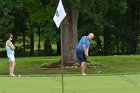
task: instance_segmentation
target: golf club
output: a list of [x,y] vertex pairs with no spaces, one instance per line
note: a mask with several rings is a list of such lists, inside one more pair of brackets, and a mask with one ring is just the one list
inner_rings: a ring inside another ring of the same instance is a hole
[[93,63],[89,57],[87,57],[87,58],[94,67],[97,72],[97,73],[101,73],[101,70],[98,70],[96,66],[97,65]]

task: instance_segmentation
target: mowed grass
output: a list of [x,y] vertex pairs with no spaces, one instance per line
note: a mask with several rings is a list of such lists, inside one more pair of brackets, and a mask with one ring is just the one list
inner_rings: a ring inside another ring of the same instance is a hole
[[[139,93],[140,84],[140,75],[136,74],[138,75],[123,75],[119,76],[114,75],[108,76],[84,76],[66,75],[64,77],[64,92],[67,93]],[[61,88],[62,90],[61,83],[61,76],[52,76],[50,77],[12,77],[0,77],[0,93],[62,93]]]
[[[129,55],[125,56],[95,56],[90,57],[93,62],[104,64],[108,66],[107,68],[99,68],[103,71],[100,74],[96,73],[95,69],[93,68],[87,68],[87,76],[81,76],[80,73],[80,68],[66,69],[64,69],[64,89],[65,93],[139,93],[140,84],[140,56],[138,55],[133,56]],[[61,69],[38,69],[38,67],[44,64],[49,64],[54,63],[60,60],[60,56],[55,56],[49,57],[51,56],[47,57],[34,57],[16,58],[17,65],[15,71],[16,76],[17,75],[21,73],[22,77],[9,77],[8,72],[9,63],[7,58],[1,58],[0,61],[0,93],[62,93],[62,89],[61,84],[62,81],[61,76]]]
[[[49,72],[45,70],[41,70],[37,69],[39,67],[44,64],[49,64],[54,63],[60,60],[60,57],[52,56],[54,57],[30,57],[16,58],[16,64],[15,73],[18,74],[46,74],[46,72]],[[9,64],[8,59],[6,58],[1,58],[0,61],[0,72],[1,72],[0,74],[6,75],[8,74]]]
[[[130,56],[132,55],[129,55],[125,56],[91,56],[90,59],[94,62],[108,66],[106,67],[100,67],[97,69],[102,70],[102,73],[100,74],[106,74],[104,75],[111,74],[135,74],[140,73],[140,55],[136,55]],[[22,75],[38,74],[36,75],[41,74],[45,75],[52,74],[59,74],[61,73],[61,69],[41,69],[39,68],[40,66],[45,64],[50,65],[48,64],[54,63],[60,61],[61,56],[48,56],[44,57],[30,57],[16,58],[16,62],[17,64],[15,70],[15,74],[24,74]],[[8,58],[0,58],[0,75],[8,75],[8,71],[9,65]],[[74,69],[68,68],[70,69],[64,69],[64,73],[67,74],[80,74],[80,68],[72,68]],[[94,68],[87,68],[87,74],[97,74],[97,73]]]

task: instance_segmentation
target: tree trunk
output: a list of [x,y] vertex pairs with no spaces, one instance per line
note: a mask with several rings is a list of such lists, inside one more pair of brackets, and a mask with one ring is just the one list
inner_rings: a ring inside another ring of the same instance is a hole
[[97,33],[97,42],[98,54],[101,55],[102,53],[102,49],[100,37],[99,30]]
[[111,37],[110,39],[111,33],[109,31],[111,30],[107,28],[106,29],[104,32],[104,49],[105,55],[110,55],[111,51],[110,52],[111,48],[110,50],[111,46]]
[[40,40],[41,42],[40,37],[40,31],[41,33],[40,28],[39,26],[38,31],[38,38],[39,36],[38,45],[38,56],[40,56]]
[[133,26],[132,30],[131,41],[131,52],[132,54],[136,54],[137,52],[138,43],[138,39],[139,27],[140,17],[139,12],[140,14],[140,2],[138,1],[134,1],[132,2],[131,3],[131,11],[130,11],[132,18],[131,16],[132,20],[132,28]]
[[57,41],[57,54],[60,55],[61,53],[61,42],[59,41]]
[[[60,38],[58,38],[56,43],[57,45],[57,55],[61,55],[61,42]],[[58,34],[60,35],[60,30],[59,28]]]
[[34,54],[34,34],[35,33],[31,32],[30,37],[30,56],[33,56]]
[[26,43],[25,38],[25,34],[24,25],[24,21],[21,25],[21,29],[23,36],[23,55],[25,55],[25,41]]
[[121,45],[120,43],[121,47],[121,54],[125,54],[126,53],[125,49],[126,51],[125,46],[125,40],[121,41]]
[[63,62],[68,63],[75,62],[77,60],[76,55],[76,49],[75,51],[78,39],[77,36],[78,38],[77,31],[77,24],[78,20],[79,10],[75,9],[68,9],[67,11],[67,15],[61,24],[60,28],[61,34],[61,44],[62,42],[61,47],[62,47],[61,54]]
[[52,50],[51,41],[48,39],[46,39],[44,43],[44,47],[45,55],[52,55],[53,53],[52,54],[53,51]]

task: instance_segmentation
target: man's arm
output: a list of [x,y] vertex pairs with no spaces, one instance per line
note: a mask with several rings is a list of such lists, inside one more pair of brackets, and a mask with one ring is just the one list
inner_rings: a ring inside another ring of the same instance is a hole
[[87,55],[85,56],[88,57],[89,49],[88,47],[86,50]]
[[82,46],[84,50],[85,55],[87,58],[88,54],[88,47],[87,49],[84,42],[82,45]]

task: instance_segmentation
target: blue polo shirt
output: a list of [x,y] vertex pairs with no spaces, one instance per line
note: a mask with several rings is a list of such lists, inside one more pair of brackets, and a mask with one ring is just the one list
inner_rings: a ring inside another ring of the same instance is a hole
[[89,49],[90,43],[90,42],[88,38],[88,36],[83,36],[79,42],[77,46],[77,50],[78,49],[85,51],[84,50],[82,46],[82,44],[85,44],[87,50],[88,47]]

